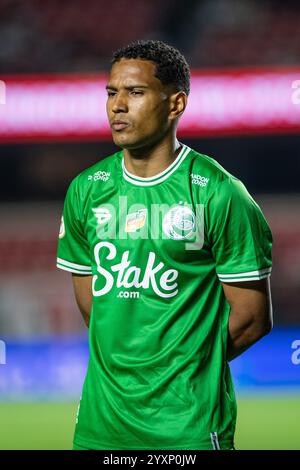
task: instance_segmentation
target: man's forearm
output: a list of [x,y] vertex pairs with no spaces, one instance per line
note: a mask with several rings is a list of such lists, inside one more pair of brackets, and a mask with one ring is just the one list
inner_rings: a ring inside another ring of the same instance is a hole
[[246,281],[238,283],[223,283],[223,289],[227,300],[231,308],[230,312],[228,328],[227,361],[229,361],[240,355],[261,338],[272,330],[273,322],[273,318],[270,283],[270,279],[266,278],[258,281]]
[[89,326],[90,318],[90,311],[88,312],[84,310],[78,305],[79,309],[81,313],[85,323],[88,329]]
[[227,356],[227,360],[230,361],[240,355],[249,348],[260,339],[271,331],[272,325],[268,323],[263,323],[255,321],[255,319],[249,318],[246,323],[245,321],[241,322],[239,313],[231,309],[229,320],[228,333]]
[[81,313],[87,327],[89,327],[90,316],[92,307],[92,276],[73,275],[73,273],[72,278],[73,284],[76,301],[79,309]]

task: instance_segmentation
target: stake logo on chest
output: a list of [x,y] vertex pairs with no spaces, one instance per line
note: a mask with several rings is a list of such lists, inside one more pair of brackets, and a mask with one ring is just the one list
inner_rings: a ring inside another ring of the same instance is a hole
[[[165,263],[156,261],[156,254],[153,252],[149,252],[147,262],[144,268],[133,265],[130,260],[130,254],[129,250],[124,251],[121,258],[121,262],[115,264],[111,264],[110,269],[105,269],[102,264],[103,260],[111,261],[115,259],[117,254],[117,249],[112,243],[103,241],[96,244],[94,248],[94,253],[98,274],[93,276],[93,295],[97,297],[107,294],[114,286],[118,288],[129,288],[134,287],[137,289],[145,289],[152,288],[156,295],[163,298],[167,298],[176,296],[178,292],[178,284],[175,282],[178,276],[178,271],[174,269],[165,269]],[[101,280],[102,285],[105,280],[105,285],[100,289],[97,288],[97,283]]]

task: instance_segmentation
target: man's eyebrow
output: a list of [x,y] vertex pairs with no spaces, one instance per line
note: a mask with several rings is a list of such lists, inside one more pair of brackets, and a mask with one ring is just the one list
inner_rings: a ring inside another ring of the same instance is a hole
[[[149,86],[148,85],[136,84],[135,85],[125,86],[124,88],[128,90],[131,90],[137,88],[149,88]],[[111,85],[107,85],[106,88],[106,90],[117,90],[117,88]]]

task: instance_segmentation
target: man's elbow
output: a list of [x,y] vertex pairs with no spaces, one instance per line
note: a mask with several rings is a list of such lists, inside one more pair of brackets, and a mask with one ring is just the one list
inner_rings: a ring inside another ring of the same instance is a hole
[[80,308],[81,313],[85,324],[87,328],[89,328],[90,318],[90,314],[87,312],[88,311],[82,308]]
[[254,321],[253,327],[254,333],[257,337],[257,340],[267,335],[272,331],[273,327],[273,322],[272,309],[271,309],[264,315],[263,319],[260,319],[255,322]]
[[270,320],[266,322],[265,322],[261,329],[262,337],[265,336],[271,332],[273,328],[273,322],[274,321]]

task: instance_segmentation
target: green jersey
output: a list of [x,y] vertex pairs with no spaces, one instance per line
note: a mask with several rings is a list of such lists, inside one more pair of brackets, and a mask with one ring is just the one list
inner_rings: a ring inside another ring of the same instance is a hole
[[232,449],[236,419],[236,402],[227,357],[227,342],[230,307],[224,295],[221,282],[227,283],[262,279],[270,275],[272,236],[263,214],[242,183],[226,171],[213,159],[182,145],[179,155],[166,170],[150,178],[142,178],[132,174],[125,168],[123,150],[104,159],[84,171],[73,180],[66,195],[59,239],[57,267],[81,275],[92,275],[93,301],[89,329],[90,358],[77,418],[74,440],[75,445],[95,449]]

